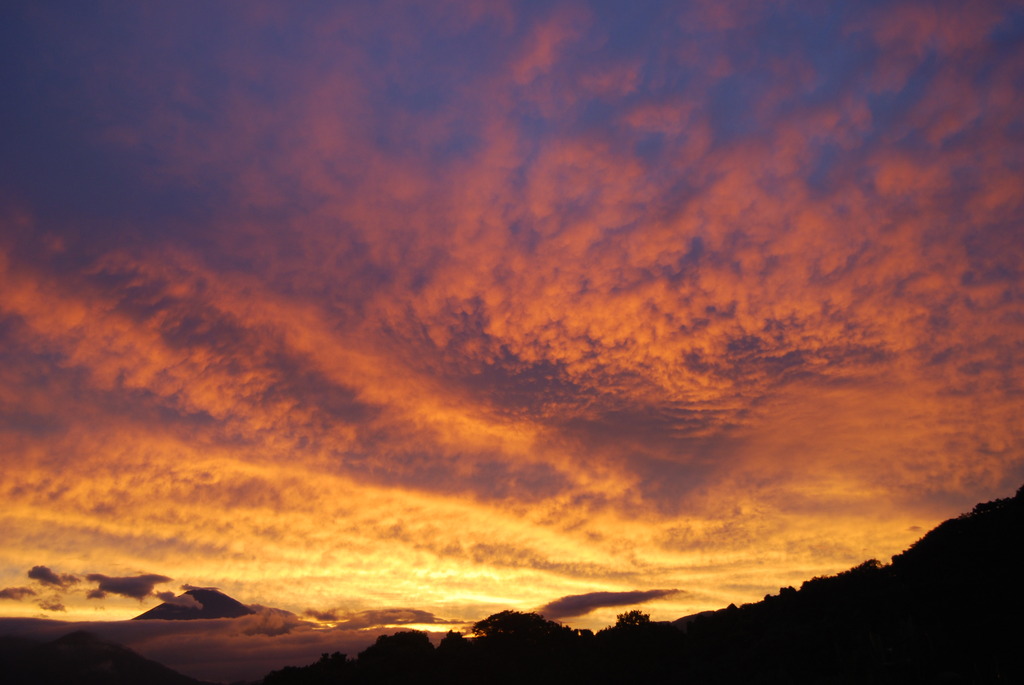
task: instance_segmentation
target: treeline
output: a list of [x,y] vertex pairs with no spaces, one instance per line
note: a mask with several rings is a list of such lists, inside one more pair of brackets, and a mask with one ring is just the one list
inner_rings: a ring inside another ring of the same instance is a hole
[[1024,538],[1024,490],[1013,497],[977,505],[972,512],[945,522],[886,565],[874,559],[835,576],[808,580],[799,588],[785,588],[759,602],[697,616],[683,628],[655,622],[638,610],[619,615],[616,625],[597,632],[571,629],[532,613],[505,611],[474,624],[471,640],[452,631],[434,648],[426,634],[410,630],[382,637],[352,660],[336,652],[306,667],[290,667],[268,674],[263,685],[442,683],[754,683],[1024,683],[1024,630],[1020,621],[1024,604],[1022,542]]
[[636,683],[669,682],[682,675],[676,657],[685,644],[685,634],[671,624],[651,622],[646,614],[634,611],[621,615],[616,626],[597,632],[570,628],[532,613],[504,611],[474,624],[471,640],[451,630],[435,649],[425,632],[404,631],[381,637],[355,659],[348,659],[341,653],[324,654],[318,662],[304,667],[288,667],[271,673],[263,681],[264,685],[303,685],[335,683],[421,683],[425,684],[460,683],[550,683],[603,682]]

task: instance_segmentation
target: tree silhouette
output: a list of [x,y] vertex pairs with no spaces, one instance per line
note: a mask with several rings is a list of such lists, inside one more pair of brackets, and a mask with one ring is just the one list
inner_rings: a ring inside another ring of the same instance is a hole
[[273,671],[264,677],[262,685],[333,685],[337,683],[348,682],[354,671],[354,663],[347,660],[346,655],[339,652],[335,652],[331,654],[323,653],[319,661],[304,667],[288,666],[282,669]]
[[581,657],[579,642],[583,639],[580,633],[532,612],[528,613],[508,610],[495,614],[475,624],[473,630],[475,646],[479,651],[482,682],[505,683],[534,682],[538,683],[559,682],[575,679],[579,673]]
[[377,638],[376,642],[358,655],[357,670],[360,680],[367,682],[398,685],[413,682],[427,683],[434,682],[435,662],[434,648],[426,633],[418,631],[401,631],[389,636],[383,634]]
[[650,623],[650,618],[649,614],[644,613],[639,610],[630,610],[632,611],[617,615],[616,627],[623,628],[637,627],[642,625],[646,625]]
[[684,655],[684,634],[671,624],[651,622],[649,615],[639,610],[632,610],[618,615],[615,625],[599,632],[597,636],[598,652],[602,675],[610,682],[667,682],[681,676]]

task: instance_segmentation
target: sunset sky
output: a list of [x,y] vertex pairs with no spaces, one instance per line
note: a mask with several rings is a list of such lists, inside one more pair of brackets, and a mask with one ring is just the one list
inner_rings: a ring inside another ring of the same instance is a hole
[[0,616],[85,621],[126,620],[187,585],[218,588],[240,601],[293,612],[304,630],[460,626],[504,609],[537,610],[576,627],[601,628],[632,607],[661,620],[758,599],[778,588],[899,552],[943,519],[1018,489],[1024,471],[1024,6],[1002,1],[790,2],[14,2],[0,8]]

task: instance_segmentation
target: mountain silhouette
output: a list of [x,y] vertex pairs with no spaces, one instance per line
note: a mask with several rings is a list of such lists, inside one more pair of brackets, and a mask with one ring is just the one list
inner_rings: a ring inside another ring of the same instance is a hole
[[202,619],[235,618],[255,613],[253,610],[230,597],[214,589],[193,588],[172,600],[158,605],[131,620],[191,620]]
[[11,640],[6,637],[0,647],[1,680],[7,685],[36,685],[42,683],[58,683],[65,685],[205,685],[202,681],[195,680],[137,654],[124,646],[102,640],[85,631],[76,631],[51,642],[38,644],[25,640]]

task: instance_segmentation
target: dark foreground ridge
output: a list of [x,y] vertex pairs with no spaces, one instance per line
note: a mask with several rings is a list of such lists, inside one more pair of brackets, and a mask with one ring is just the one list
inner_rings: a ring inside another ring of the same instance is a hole
[[195,588],[187,591],[170,602],[162,603],[131,620],[191,620],[202,619],[235,618],[255,613],[253,610],[230,597],[216,590]]
[[471,640],[451,631],[435,649],[423,632],[407,631],[381,637],[354,660],[335,652],[306,667],[290,667],[267,674],[263,685],[423,683],[427,684],[650,683],[741,684],[807,683],[837,685],[928,683],[1024,683],[1024,596],[1021,545],[1024,540],[1024,490],[1012,497],[977,505],[972,512],[944,522],[887,565],[873,559],[835,576],[808,580],[798,589],[787,587],[759,602],[685,618],[675,624],[651,622],[640,610],[621,614],[616,625],[597,632],[574,630],[531,613],[505,611],[476,623]]
[[7,685],[37,685],[41,684],[86,685],[207,685],[141,656],[126,647],[102,640],[87,632],[76,631],[51,642],[39,643],[11,638],[0,638],[0,662],[2,666],[0,680]]

